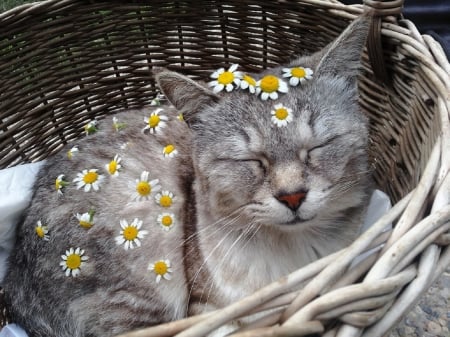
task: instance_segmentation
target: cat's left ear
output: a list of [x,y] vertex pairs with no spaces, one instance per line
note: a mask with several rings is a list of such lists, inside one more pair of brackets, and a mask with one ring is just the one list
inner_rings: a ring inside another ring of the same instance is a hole
[[163,93],[167,98],[183,115],[186,122],[190,123],[195,117],[196,113],[204,107],[209,106],[219,101],[219,97],[211,91],[189,78],[185,76],[175,72],[167,70],[158,70],[155,77],[158,84]]
[[316,68],[315,75],[328,74],[339,76],[344,76],[349,78],[354,77],[358,74],[361,67],[361,55],[366,42],[366,38],[372,21],[372,15],[366,14],[353,21],[334,42],[331,43],[326,49]]

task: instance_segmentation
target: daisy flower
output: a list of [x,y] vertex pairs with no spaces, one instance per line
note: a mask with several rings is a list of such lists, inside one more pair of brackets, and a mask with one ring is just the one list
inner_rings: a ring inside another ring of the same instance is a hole
[[156,275],[156,282],[159,283],[163,277],[165,280],[170,280],[172,271],[170,261],[166,259],[167,260],[160,260],[150,264],[148,268],[148,270],[153,271]]
[[241,80],[240,84],[240,88],[246,90],[244,89],[248,89],[251,94],[255,94],[256,90],[256,81],[254,78],[247,74],[245,74]]
[[271,118],[272,122],[279,127],[281,127],[285,126],[290,122],[291,122],[293,118],[292,113],[292,109],[288,108],[282,104],[276,104],[271,112],[272,117]]
[[140,179],[136,179],[135,190],[133,197],[134,200],[140,201],[144,200],[148,200],[152,192],[156,192],[162,188],[158,185],[159,181],[160,180],[156,179],[149,181],[149,172],[144,170],[141,174]]
[[169,144],[163,148],[163,153],[164,157],[166,157],[173,158],[176,154],[177,156],[178,152],[173,144]]
[[58,176],[55,181],[55,188],[58,194],[63,194],[62,189],[68,185],[70,183],[64,180],[65,175],[63,174],[62,174]]
[[159,108],[152,112],[151,114],[148,118],[144,118],[144,120],[147,124],[147,126],[142,131],[149,130],[151,134],[161,131],[161,129],[165,127],[166,126],[166,122],[168,119],[168,117],[163,115],[158,114],[164,109]]
[[77,213],[76,216],[77,220],[78,218],[79,224],[80,226],[87,229],[91,228],[94,224],[94,217],[95,211],[92,209],[88,212],[81,214]]
[[241,72],[236,71],[238,67],[238,64],[232,64],[228,70],[221,68],[214,72],[210,77],[216,79],[208,83],[209,87],[214,87],[213,90],[214,93],[218,93],[224,89],[228,92],[232,91],[234,87],[233,84],[239,87],[242,76]]
[[283,77],[289,78],[289,84],[292,86],[297,86],[299,83],[302,84],[308,80],[312,79],[313,72],[312,69],[308,68],[298,67],[294,67],[292,68],[283,68]]
[[98,131],[97,126],[97,121],[94,120],[89,122],[84,126],[84,130],[87,136],[88,135],[94,133],[97,131]]
[[161,206],[166,208],[170,207],[173,203],[174,197],[173,193],[168,191],[161,191],[163,192],[159,193],[155,196],[156,203]]
[[115,237],[116,245],[120,245],[124,244],[124,249],[126,250],[135,248],[134,247],[135,244],[139,248],[141,245],[140,239],[145,238],[143,237],[149,233],[145,230],[141,230],[142,225],[142,221],[135,218],[130,225],[126,220],[120,220],[120,225],[122,229],[119,236]]
[[106,169],[111,176],[118,176],[121,168],[122,167],[120,163],[121,161],[121,159],[118,154],[116,154],[113,160],[112,160],[107,164],[105,166]]
[[174,214],[170,213],[162,213],[157,217],[157,221],[160,226],[166,231],[168,231],[173,227],[175,223],[175,219]]
[[159,93],[155,98],[151,100],[150,105],[151,106],[160,106],[161,104],[161,100],[164,100],[165,98],[165,96],[163,94]]
[[261,99],[264,100],[270,99],[275,100],[278,98],[278,92],[283,93],[288,93],[288,86],[284,81],[273,75],[266,75],[260,80],[256,84],[256,93],[258,96],[261,92]]
[[97,173],[98,169],[92,169],[88,170],[86,169],[79,173],[78,173],[76,178],[72,181],[76,183],[77,183],[77,189],[84,187],[84,192],[88,192],[92,189],[91,188],[96,191],[98,191],[100,185],[104,178],[104,176]]
[[65,273],[66,276],[71,276],[75,277],[80,274],[80,270],[85,263],[90,257],[84,255],[84,251],[78,247],[77,249],[71,248],[65,252],[67,253],[61,256],[62,260],[64,260],[59,263]]
[[115,131],[119,131],[125,128],[127,124],[119,122],[118,118],[117,117],[113,117],[113,129],[114,127]]
[[67,153],[67,157],[70,159],[72,159],[74,155],[78,152],[79,152],[79,150],[77,146],[75,146],[71,148]]
[[35,231],[38,237],[46,241],[50,240],[49,239],[48,230],[47,226],[43,225],[40,219],[37,223],[37,226],[35,227]]

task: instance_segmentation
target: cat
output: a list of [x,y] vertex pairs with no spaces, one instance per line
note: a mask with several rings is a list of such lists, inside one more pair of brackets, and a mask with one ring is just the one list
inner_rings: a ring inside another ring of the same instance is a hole
[[[216,73],[210,87],[175,72],[159,68],[155,78],[167,102],[140,110],[126,111],[85,126],[87,136],[48,159],[38,175],[31,203],[17,232],[17,241],[10,258],[4,288],[11,318],[26,329],[31,337],[63,337],[112,336],[127,331],[177,319],[222,307],[243,297],[312,261],[348,245],[357,235],[368,198],[371,183],[368,156],[368,121],[358,106],[357,76],[361,68],[360,59],[369,25],[368,16],[356,20],[332,43],[314,55],[297,57],[287,64],[272,68],[251,76],[265,81],[258,84],[232,66]],[[224,84],[217,79],[223,74],[235,77],[235,83]],[[302,76],[291,76],[294,68],[303,71]]]

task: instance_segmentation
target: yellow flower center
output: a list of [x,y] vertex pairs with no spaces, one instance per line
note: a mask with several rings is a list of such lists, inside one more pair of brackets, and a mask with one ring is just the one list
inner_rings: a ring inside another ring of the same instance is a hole
[[152,114],[149,119],[148,122],[148,124],[150,128],[154,128],[158,125],[160,121],[160,117],[158,115],[154,114]]
[[304,68],[300,67],[296,67],[291,69],[291,74],[293,77],[302,78],[306,76],[306,72]]
[[233,73],[229,71],[226,71],[222,73],[218,76],[218,82],[221,84],[226,85],[232,83],[234,79],[234,75]]
[[180,113],[177,118],[181,121],[184,121],[184,117],[182,113]]
[[170,144],[166,146],[163,151],[165,153],[163,154],[168,154],[172,153],[175,149],[174,145]]
[[70,159],[74,158],[73,157],[73,153],[70,149],[67,153],[67,157]]
[[260,82],[260,87],[263,92],[271,93],[278,90],[279,86],[279,79],[275,76],[271,75],[267,75],[263,77]]
[[96,172],[90,171],[84,175],[83,180],[85,183],[86,184],[91,184],[95,182],[98,178],[98,174]]
[[114,160],[113,160],[109,163],[108,167],[108,170],[111,175],[115,173],[117,170],[117,162]]
[[247,81],[245,82],[250,83],[248,84],[254,86],[256,85],[256,81],[250,76],[246,74],[243,77],[243,81]]
[[137,183],[136,189],[137,193],[142,196],[146,196],[150,194],[151,192],[151,188],[150,184],[146,181],[141,181]]
[[55,189],[57,190],[61,189],[62,185],[61,186],[61,181],[60,179],[56,179],[55,184]]
[[173,221],[172,222],[172,217],[168,215],[166,215],[162,217],[161,222],[163,226],[167,226],[167,227],[171,226]]
[[123,235],[126,240],[131,241],[132,241],[137,238],[138,234],[138,230],[136,227],[132,226],[127,226],[123,231]]
[[66,266],[70,269],[76,269],[80,267],[81,263],[81,256],[77,254],[72,254],[68,256],[67,257],[66,262]]
[[172,203],[172,199],[171,197],[167,195],[163,195],[162,197],[161,195],[160,201],[160,205],[163,207],[170,207]]
[[79,223],[81,227],[88,229],[92,227],[93,225],[94,224],[88,221],[86,221],[80,220]]
[[285,120],[288,116],[288,112],[286,108],[277,108],[275,112],[275,117],[280,120]]
[[40,238],[44,238],[45,234],[45,229],[41,226],[39,226],[35,228],[36,233]]
[[165,275],[167,273],[168,269],[168,268],[167,264],[163,261],[159,261],[154,264],[154,272],[159,275]]

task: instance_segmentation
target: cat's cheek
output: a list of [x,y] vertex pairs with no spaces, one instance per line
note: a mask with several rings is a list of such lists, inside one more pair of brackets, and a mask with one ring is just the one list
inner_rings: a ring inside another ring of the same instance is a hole
[[299,216],[304,219],[312,219],[322,214],[326,213],[326,207],[327,193],[317,190],[313,189],[308,192],[307,198],[302,205],[299,210]]
[[316,156],[318,157],[311,157],[309,161],[308,166],[312,173],[316,176],[322,177],[327,180],[335,182],[340,178],[341,178],[344,172],[343,171],[347,162],[346,160],[330,160],[329,158],[322,156],[323,157]]

